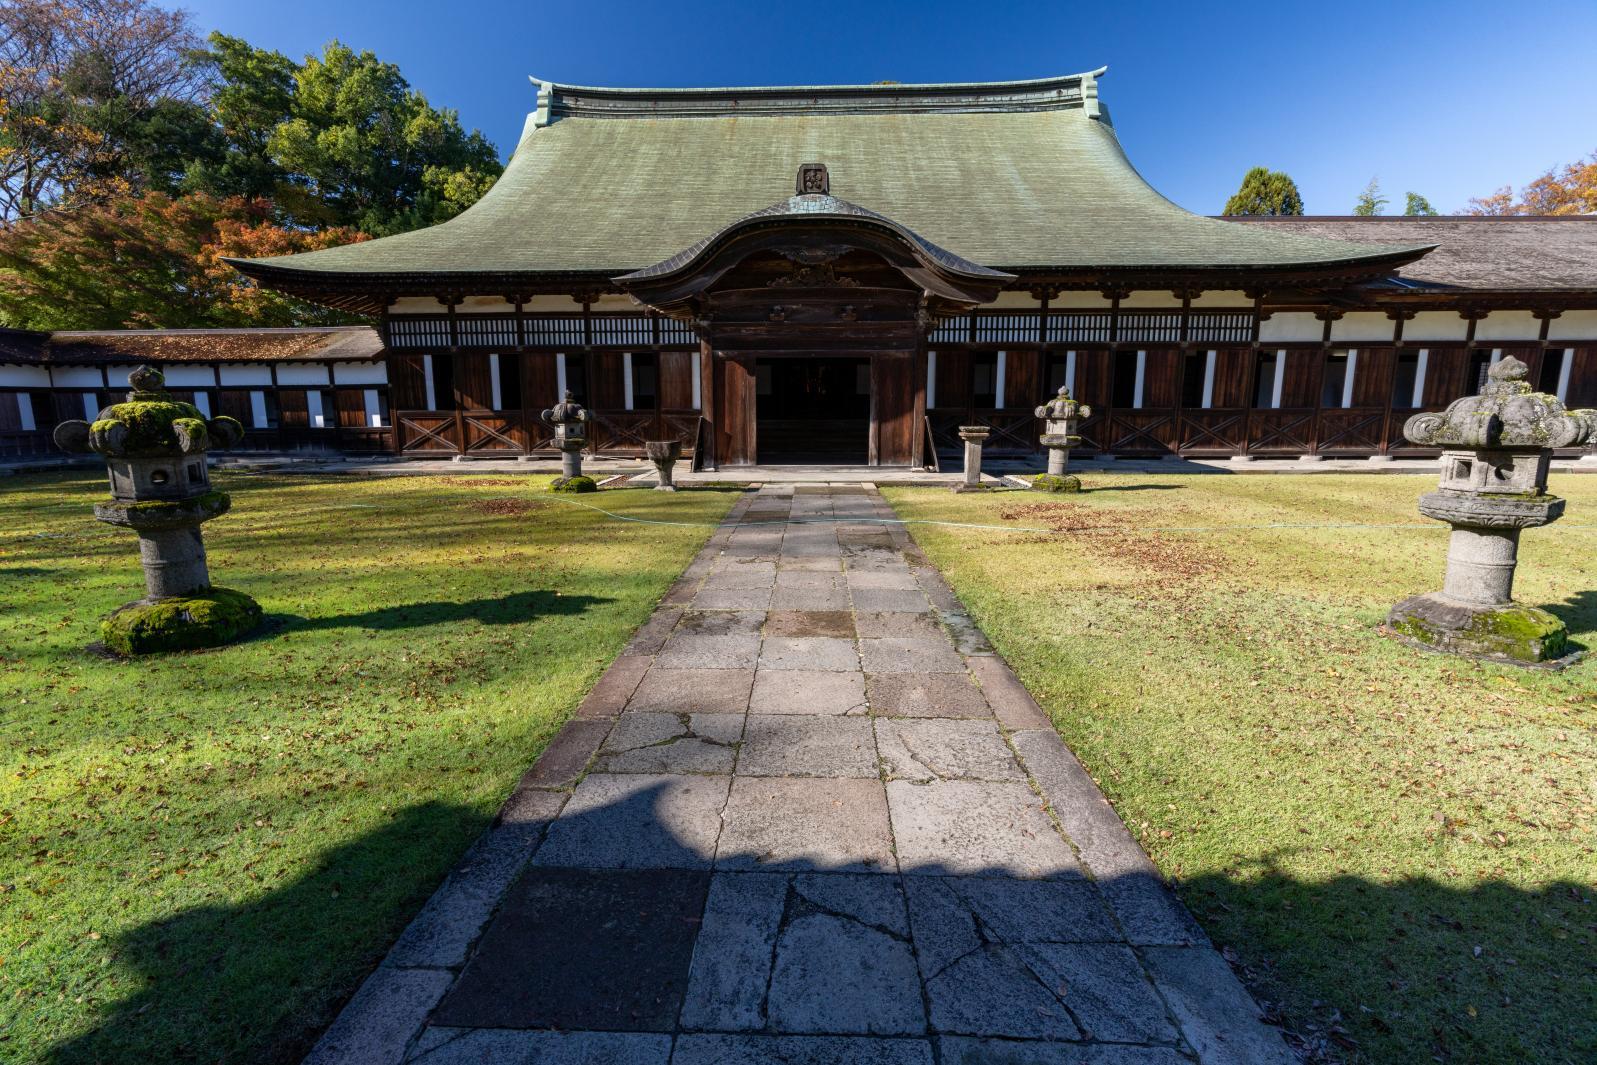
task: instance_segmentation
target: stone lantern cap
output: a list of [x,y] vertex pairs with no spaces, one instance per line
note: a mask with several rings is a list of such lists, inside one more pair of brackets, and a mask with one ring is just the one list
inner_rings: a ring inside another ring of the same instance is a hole
[[987,438],[991,431],[991,426],[980,425],[982,426],[958,426],[959,437],[968,441],[981,441]]
[[235,419],[225,416],[207,419],[196,406],[177,400],[164,389],[164,376],[161,371],[148,365],[136,368],[127,378],[132,388],[125,401],[102,410],[92,424],[79,420],[64,421],[55,429],[54,440],[63,450],[74,453],[97,452],[109,458],[166,458],[202,454],[211,447],[230,447],[243,439],[244,427]]
[[1409,418],[1404,428],[1406,438],[1417,445],[1485,450],[1540,450],[1578,446],[1597,438],[1597,411],[1582,410],[1570,411],[1554,396],[1533,391],[1527,380],[1528,368],[1518,359],[1509,355],[1490,367],[1488,381],[1481,393],[1454,401],[1441,413],[1422,413]]
[[575,401],[573,393],[568,389],[564,394],[563,401],[542,412],[542,418],[545,422],[557,427],[563,426],[574,427],[588,419],[588,413],[584,407]]
[[1075,400],[1071,397],[1068,387],[1062,386],[1054,399],[1036,408],[1034,412],[1034,417],[1051,421],[1060,421],[1073,418],[1090,418],[1092,413],[1090,406]]

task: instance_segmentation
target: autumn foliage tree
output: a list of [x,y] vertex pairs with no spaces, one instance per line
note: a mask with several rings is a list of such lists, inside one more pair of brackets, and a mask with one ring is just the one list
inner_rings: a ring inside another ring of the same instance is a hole
[[55,329],[122,327],[219,327],[244,323],[261,326],[326,323],[347,320],[335,312],[309,305],[258,287],[222,262],[223,256],[248,257],[301,252],[364,239],[358,231],[342,226],[315,231],[285,227],[272,220],[269,202],[238,197],[221,200],[201,192],[174,197],[160,191],[96,201],[73,211],[54,212],[13,224],[0,231],[0,294],[0,317],[20,328]]
[[1513,186],[1505,186],[1489,196],[1471,199],[1468,213],[1479,215],[1566,215],[1597,214],[1597,151],[1588,158],[1551,169],[1525,186],[1516,197]]
[[200,42],[186,14],[162,9],[149,0],[0,0],[0,324],[38,328],[280,324],[327,320],[326,313],[264,293],[217,261],[219,247],[240,255],[276,254],[406,231],[446,220],[474,203],[502,172],[496,149],[478,130],[466,131],[453,110],[435,108],[390,64],[336,42],[301,62],[218,33]]

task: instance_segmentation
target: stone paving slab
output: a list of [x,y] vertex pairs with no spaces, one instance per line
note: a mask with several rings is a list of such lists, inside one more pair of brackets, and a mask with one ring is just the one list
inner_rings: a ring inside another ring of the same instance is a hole
[[313,1062],[552,1062],[558,1065],[753,1065],[1156,1065],[1291,1061],[1286,1047],[1052,728],[1051,723],[914,544],[873,489],[816,483],[764,488],[743,498],[518,786],[495,824],[430,902],[312,1053]]

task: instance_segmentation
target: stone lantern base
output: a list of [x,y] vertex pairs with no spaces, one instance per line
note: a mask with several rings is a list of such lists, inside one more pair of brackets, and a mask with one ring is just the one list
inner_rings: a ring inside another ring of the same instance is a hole
[[1406,599],[1391,609],[1384,628],[1409,643],[1426,648],[1512,664],[1558,669],[1579,659],[1580,652],[1568,653],[1566,625],[1542,608],[1512,603],[1489,606],[1470,605],[1435,592]]
[[117,654],[125,656],[216,647],[231,643],[254,631],[263,620],[263,612],[257,602],[244,593],[222,588],[209,588],[189,595],[140,600],[125,605],[112,612],[101,622],[101,638],[106,648]]
[[1033,490],[1057,493],[1076,493],[1082,490],[1080,478],[1074,475],[1060,475],[1044,473],[1034,476],[1030,484]]

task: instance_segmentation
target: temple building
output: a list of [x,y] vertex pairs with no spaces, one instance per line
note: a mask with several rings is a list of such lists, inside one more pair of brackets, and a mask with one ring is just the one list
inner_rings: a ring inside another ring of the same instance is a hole
[[480,202],[451,221],[424,230],[293,256],[232,262],[261,285],[371,318],[372,329],[0,335],[0,451],[42,453],[52,420],[83,417],[130,361],[162,363],[172,386],[246,422],[252,446],[381,451],[404,457],[554,455],[540,412],[568,389],[592,411],[588,435],[597,454],[642,455],[644,441],[680,438],[703,469],[803,461],[919,467],[955,450],[959,424],[991,425],[988,449],[1025,456],[1037,450],[1036,405],[1064,385],[1094,410],[1082,429],[1086,453],[1228,457],[1420,455],[1401,436],[1406,418],[1477,390],[1490,364],[1511,353],[1529,365],[1533,383],[1573,407],[1597,406],[1597,218],[1206,218],[1178,208],[1143,181],[1122,150],[1099,92],[1099,72],[1007,83],[652,90],[574,87],[544,82],[507,171]]

